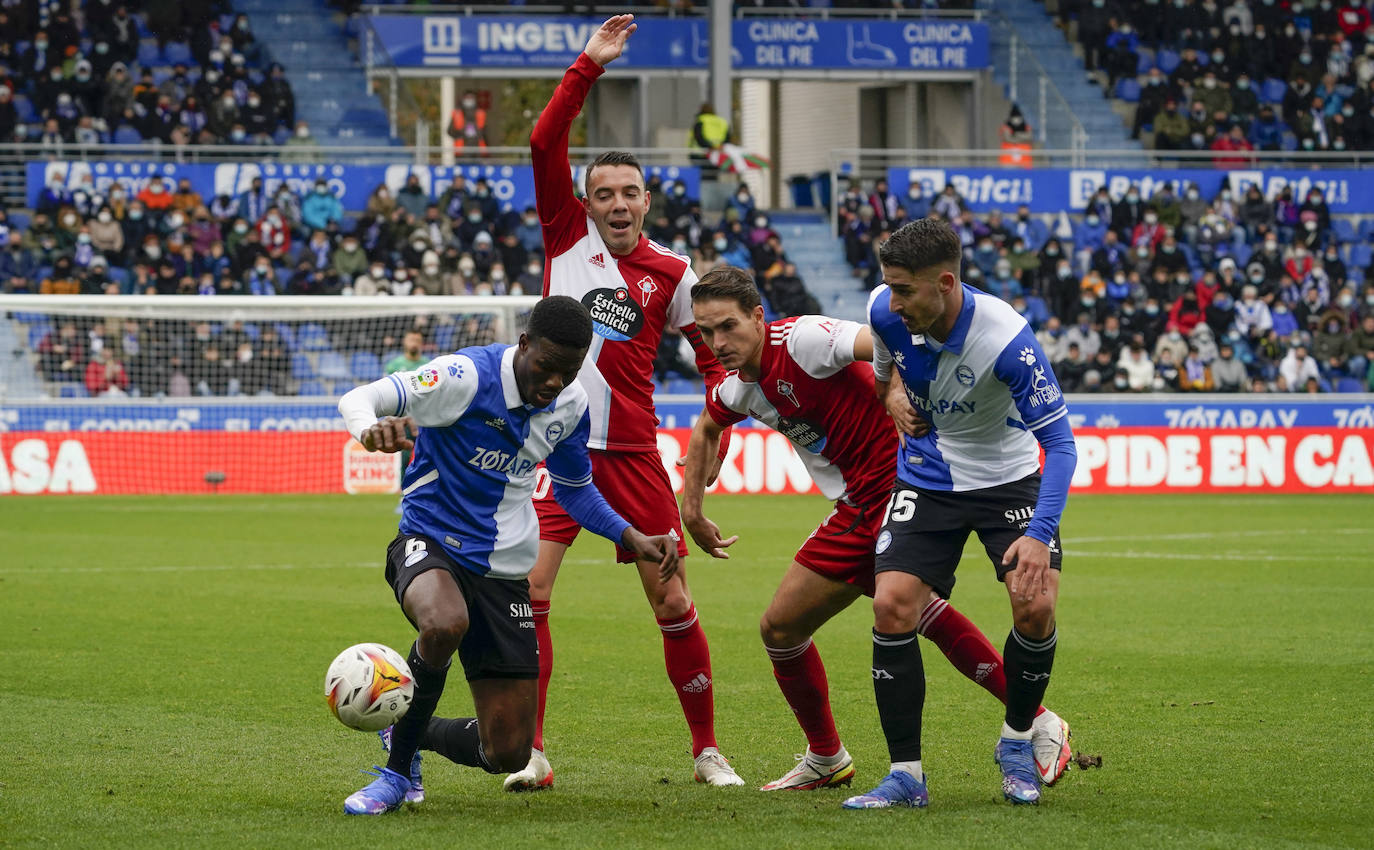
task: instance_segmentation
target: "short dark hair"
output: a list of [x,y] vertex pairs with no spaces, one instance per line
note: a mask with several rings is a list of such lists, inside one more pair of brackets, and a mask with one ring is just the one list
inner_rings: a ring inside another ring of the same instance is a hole
[[691,298],[694,303],[712,300],[731,300],[736,302],[745,314],[750,314],[761,302],[760,293],[751,275],[745,270],[730,266],[720,266],[706,273],[691,289]]
[[642,166],[635,155],[629,152],[612,150],[604,152],[598,156],[587,166],[584,177],[584,192],[590,194],[590,184],[593,171],[598,167],[605,166],[615,166],[626,165],[631,166],[639,172],[642,184],[644,180],[644,174]]
[[530,315],[527,334],[531,341],[542,339],[555,344],[577,349],[586,349],[590,344],[593,331],[590,313],[580,302],[568,296],[555,295],[544,298],[537,303]]
[[881,265],[902,268],[914,274],[938,265],[953,264],[957,275],[962,254],[962,246],[959,237],[947,222],[926,218],[914,220],[902,226],[880,245],[878,256]]

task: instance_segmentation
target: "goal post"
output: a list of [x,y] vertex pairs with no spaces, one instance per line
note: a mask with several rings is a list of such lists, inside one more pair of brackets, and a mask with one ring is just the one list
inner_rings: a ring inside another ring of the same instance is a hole
[[432,297],[68,296],[0,295],[0,480],[0,494],[75,493],[131,494],[396,492],[400,477],[399,456],[366,453],[348,435],[336,410],[337,397],[353,387],[470,345],[516,341],[537,298],[485,296]]

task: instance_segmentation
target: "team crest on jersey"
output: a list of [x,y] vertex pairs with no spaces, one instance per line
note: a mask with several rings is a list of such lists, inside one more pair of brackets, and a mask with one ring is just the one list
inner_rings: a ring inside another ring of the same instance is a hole
[[891,532],[887,530],[883,530],[880,534],[876,541],[875,550],[877,554],[881,554],[888,549],[892,541],[892,536]]
[[615,341],[626,341],[636,336],[643,327],[644,315],[639,305],[633,300],[625,286],[613,290],[608,288],[591,290],[580,301],[588,310],[592,318],[594,331],[604,338]]
[[792,383],[779,379],[776,384],[777,392],[783,397],[788,399],[796,407],[800,408],[801,406],[795,393],[795,389]]
[[637,286],[642,296],[639,303],[647,306],[651,296],[658,288],[656,283],[651,276],[647,275],[638,282]]
[[546,438],[550,444],[556,443],[561,439],[565,432],[565,428],[562,422],[555,421],[546,427],[545,434]]
[[437,370],[432,368],[422,370],[415,373],[411,378],[412,389],[418,393],[425,393],[431,391],[439,384],[441,376]]
[[972,388],[975,383],[975,375],[973,371],[969,366],[960,364],[956,371],[956,379],[962,385],[968,388]]

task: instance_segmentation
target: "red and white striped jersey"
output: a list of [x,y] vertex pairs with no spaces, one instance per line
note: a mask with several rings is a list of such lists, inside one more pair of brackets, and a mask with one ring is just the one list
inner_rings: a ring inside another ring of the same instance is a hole
[[861,506],[886,498],[894,483],[898,441],[896,429],[874,392],[873,370],[869,363],[854,361],[854,343],[861,324],[819,316],[805,316],[769,322],[758,381],[748,381],[732,370],[719,384],[708,389],[706,409],[716,424],[730,426],[751,415],[789,438],[822,493],[830,500],[846,499]]
[[653,362],[665,327],[680,328],[696,350],[698,368],[712,383],[724,374],[693,325],[690,290],[697,280],[687,259],[642,236],[628,256],[612,255],[575,193],[567,149],[570,128],[590,88],[603,69],[583,54],[569,68],[531,134],[536,199],[546,250],[544,295],[562,294],[578,299],[590,310],[596,333],[578,378],[588,396],[591,427],[589,446],[596,450],[655,451],[658,420],[653,407]]

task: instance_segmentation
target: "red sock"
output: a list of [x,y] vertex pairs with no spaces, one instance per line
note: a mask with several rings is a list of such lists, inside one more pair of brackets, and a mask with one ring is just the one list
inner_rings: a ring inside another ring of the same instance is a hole
[[539,663],[537,722],[533,745],[534,749],[544,750],[543,732],[547,694],[553,665],[553,651],[548,621],[550,602],[546,600],[532,600],[531,603],[538,647]]
[[812,640],[808,639],[803,645],[785,649],[765,647],[773,665],[775,677],[783,694],[806,735],[811,752],[820,756],[830,756],[839,752],[841,745],[834,722],[828,695],[828,681],[823,663]]
[[693,605],[681,618],[657,621],[663,635],[665,660],[668,676],[676,691],[692,737],[693,755],[698,755],[705,747],[715,747],[712,681],[709,648]]
[[[943,599],[936,597],[925,607],[918,621],[918,632],[933,642],[962,674],[984,688],[1004,704],[1006,703],[1006,682],[1002,657],[978,627]],[[1037,716],[1045,710],[1041,705],[1036,712]]]

